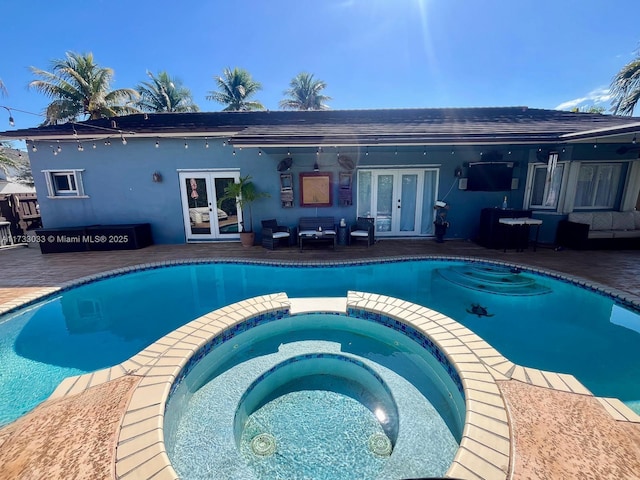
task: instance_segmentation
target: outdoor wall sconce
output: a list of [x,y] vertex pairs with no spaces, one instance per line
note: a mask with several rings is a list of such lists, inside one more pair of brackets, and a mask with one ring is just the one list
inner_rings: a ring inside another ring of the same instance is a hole
[[152,181],[155,183],[161,183],[162,181],[162,177],[161,173],[157,172],[154,172],[152,175]]

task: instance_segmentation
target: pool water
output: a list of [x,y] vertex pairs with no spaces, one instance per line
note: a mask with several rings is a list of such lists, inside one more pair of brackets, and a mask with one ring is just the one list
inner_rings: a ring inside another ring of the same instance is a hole
[[[390,480],[394,479],[442,476],[448,469],[458,448],[464,423],[465,409],[462,394],[441,364],[418,344],[401,333],[375,323],[341,315],[307,314],[275,321],[240,334],[213,350],[190,371],[171,395],[165,413],[165,445],[174,469],[182,480],[205,478],[264,480],[273,478],[331,480],[361,478]],[[270,455],[256,454],[251,446],[256,436],[266,434],[273,438],[276,450]],[[383,438],[392,446],[391,455],[381,455],[370,449],[370,442]]]
[[[477,333],[513,362],[530,367],[573,374],[596,395],[619,398],[640,413],[640,320],[637,312],[625,309],[610,298],[552,278],[521,272],[517,278],[535,278],[537,286],[550,289],[549,293],[525,295],[504,293],[503,289],[486,291],[477,284],[463,281],[455,282],[438,271],[468,266],[463,262],[413,260],[323,267],[282,266],[230,263],[181,265],[132,273],[79,286],[26,309],[0,319],[0,426],[16,419],[48,397],[60,381],[69,376],[92,371],[122,362],[170,331],[216,308],[254,296],[285,291],[289,297],[344,296],[350,290],[378,293],[400,298],[441,311]],[[481,306],[488,315],[473,314],[473,305]]]

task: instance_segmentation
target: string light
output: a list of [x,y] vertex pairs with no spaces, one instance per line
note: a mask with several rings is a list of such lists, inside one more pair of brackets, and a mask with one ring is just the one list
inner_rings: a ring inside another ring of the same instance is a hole
[[125,137],[121,134],[121,141],[123,145],[126,145],[127,143],[127,141]]
[[184,148],[187,149],[189,148],[188,143],[187,144],[186,140],[185,138]]
[[155,148],[159,148],[160,144],[159,145],[159,140],[156,140],[155,144]]
[[262,151],[259,147],[258,154],[260,157],[262,155]]
[[83,145],[79,142],[78,141],[78,145],[77,147],[78,151],[82,152],[84,149]]
[[423,148],[423,156],[426,156],[427,155],[426,146]]
[[204,144],[205,149],[208,149],[209,147],[208,139],[206,137],[205,139],[205,146]]
[[368,156],[369,154],[369,148],[367,145],[366,149],[365,156]]
[[234,148],[232,154],[234,157],[236,154],[236,152]]
[[32,152],[37,152],[37,148],[35,143],[33,143],[31,147]]
[[13,118],[11,109],[5,106],[0,106],[3,108],[7,110],[9,114],[9,123],[11,127],[15,126],[15,123],[14,118]]

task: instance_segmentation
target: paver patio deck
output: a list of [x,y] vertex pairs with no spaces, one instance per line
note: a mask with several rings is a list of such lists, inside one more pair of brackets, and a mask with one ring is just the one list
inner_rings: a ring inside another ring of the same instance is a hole
[[[110,252],[91,252],[43,255],[35,248],[0,251],[4,274],[0,280],[0,309],[29,294],[60,285],[75,279],[118,268],[161,261],[200,258],[260,259],[297,262],[343,261],[351,259],[437,255],[480,258],[514,263],[561,273],[624,292],[630,301],[640,302],[640,251],[558,251],[542,248],[523,252],[488,250],[466,241],[449,241],[439,245],[431,240],[384,240],[371,247],[362,246],[338,247],[335,251],[291,248],[268,251],[260,247],[242,248],[238,243],[156,246],[134,251]],[[612,414],[613,407],[605,407],[591,396],[561,392],[512,379],[497,382],[508,409],[512,446],[509,478],[640,478],[640,425],[616,420]],[[125,405],[139,378],[135,375],[126,375],[78,394],[46,402],[26,416],[0,430],[0,478],[115,478],[115,444]],[[522,379],[529,380],[535,375],[528,369],[522,369]],[[493,454],[478,448],[478,458]],[[473,472],[466,472],[465,478],[474,478]],[[550,386],[554,380],[544,379]],[[87,425],[86,418],[95,420]]]

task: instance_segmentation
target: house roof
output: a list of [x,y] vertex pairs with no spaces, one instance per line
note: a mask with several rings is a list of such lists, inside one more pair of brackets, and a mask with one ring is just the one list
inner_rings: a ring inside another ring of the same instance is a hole
[[483,108],[436,108],[357,110],[232,112],[141,114],[2,132],[0,138],[20,138],[29,140],[82,139],[116,137],[121,135],[143,137],[226,137],[235,146],[316,145],[341,145],[466,144],[567,142],[598,138],[603,139],[615,135],[640,133],[640,121],[631,117],[517,107],[487,107]]

